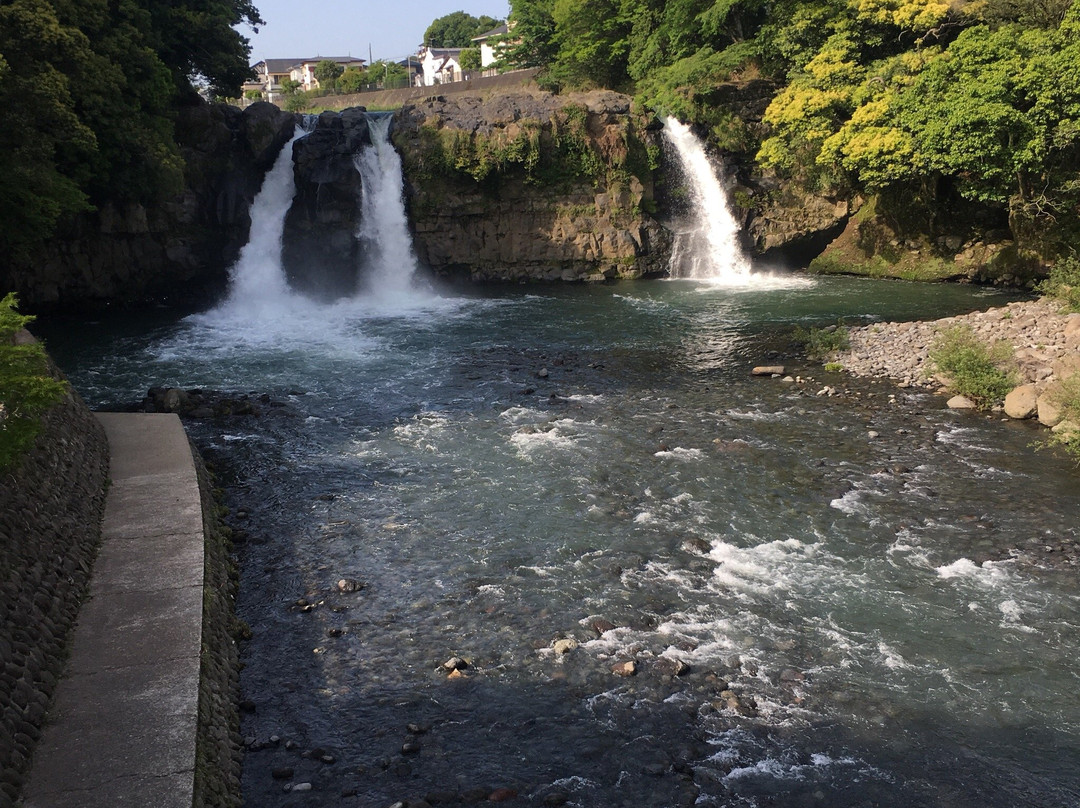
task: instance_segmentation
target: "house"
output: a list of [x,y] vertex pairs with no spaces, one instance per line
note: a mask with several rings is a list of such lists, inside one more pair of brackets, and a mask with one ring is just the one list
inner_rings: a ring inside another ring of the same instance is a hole
[[256,78],[247,82],[243,86],[245,98],[249,91],[257,91],[261,93],[264,100],[274,103],[280,102],[284,93],[281,85],[283,80],[290,78],[291,68],[303,60],[295,58],[290,59],[268,59],[260,61],[251,66],[252,71],[256,74]]
[[336,63],[344,69],[352,68],[357,69],[364,69],[365,60],[349,56],[345,57],[332,57],[316,56],[312,58],[300,60],[291,67],[290,76],[293,80],[299,82],[302,90],[307,91],[317,88],[320,84],[314,74],[315,68],[320,62],[329,61]]
[[462,48],[432,48],[424,46],[420,50],[418,55],[422,71],[423,86],[433,86],[437,84],[449,83],[462,80],[463,76],[459,61]]
[[496,71],[493,65],[501,59],[501,51],[508,45],[503,38],[509,31],[508,23],[504,23],[499,26],[472,39],[472,42],[479,44],[481,55],[481,67],[484,75],[494,75]]
[[286,59],[268,59],[258,62],[251,66],[257,77],[245,83],[243,87],[245,98],[249,91],[257,91],[261,93],[264,100],[274,103],[280,103],[284,96],[282,84],[286,78],[298,83],[299,88],[306,91],[318,87],[318,81],[314,75],[314,68],[322,61],[327,60],[332,61],[346,68],[362,69],[366,63],[363,59],[351,57],[327,57],[317,56],[309,59],[298,58]]

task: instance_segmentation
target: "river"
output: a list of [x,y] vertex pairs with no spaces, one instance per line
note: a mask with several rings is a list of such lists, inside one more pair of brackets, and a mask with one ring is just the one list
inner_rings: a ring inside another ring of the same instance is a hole
[[[168,310],[41,322],[51,352],[93,407],[130,406],[153,384],[269,395],[260,416],[188,421],[189,432],[215,468],[239,536],[240,614],[254,634],[242,645],[246,805],[389,806],[399,800],[454,804],[517,794],[508,804],[596,806],[1066,806],[1080,803],[1080,607],[1073,569],[1017,562],[1008,551],[1078,540],[1077,469],[1060,455],[1031,448],[1039,433],[1024,424],[951,412],[929,393],[847,378],[786,358],[792,326],[936,317],[1001,303],[1004,296],[977,288],[821,277],[767,288],[721,288],[691,281],[444,290],[393,303],[301,303],[249,318]],[[785,362],[802,384],[749,376],[753,364]],[[456,656],[468,665],[452,675],[442,664]],[[612,672],[632,660],[633,677]]]

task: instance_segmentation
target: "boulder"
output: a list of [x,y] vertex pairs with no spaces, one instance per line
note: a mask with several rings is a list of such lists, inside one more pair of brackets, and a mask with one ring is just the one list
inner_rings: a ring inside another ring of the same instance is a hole
[[1070,420],[1061,420],[1051,430],[1054,434],[1066,441],[1071,442],[1080,439],[1080,424]]
[[1045,426],[1054,427],[1062,421],[1063,415],[1060,407],[1055,400],[1053,388],[1052,388],[1040,394],[1037,400],[1037,411],[1038,421]]
[[978,408],[974,401],[967,397],[962,395],[955,395],[947,401],[947,406],[951,409],[966,410]]
[[1010,418],[1019,419],[1027,419],[1035,416],[1038,411],[1038,393],[1034,384],[1026,384],[1013,389],[1004,399],[1004,411]]
[[1067,344],[1075,346],[1080,346],[1080,313],[1072,313],[1066,319],[1064,330],[1064,334]]
[[773,366],[757,366],[752,369],[751,374],[754,376],[782,376],[785,372],[785,367],[782,365],[775,365]]

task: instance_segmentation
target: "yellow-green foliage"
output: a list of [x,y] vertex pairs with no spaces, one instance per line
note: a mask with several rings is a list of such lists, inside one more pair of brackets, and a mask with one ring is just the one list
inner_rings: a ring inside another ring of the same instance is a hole
[[34,318],[16,312],[16,300],[14,294],[7,294],[0,303],[0,470],[12,466],[30,446],[40,429],[40,415],[64,396],[67,385],[51,376],[43,347],[38,343],[14,345],[14,336]]
[[1051,271],[1048,278],[1038,285],[1038,291],[1060,302],[1066,311],[1073,312],[1080,312],[1080,259],[1075,256],[1071,256],[1058,261]]
[[987,409],[1002,402],[1008,393],[1017,384],[1017,374],[1010,366],[1012,355],[1011,348],[1005,343],[998,342],[989,348],[981,342],[969,326],[958,325],[941,331],[932,346],[929,354],[933,370],[949,377],[956,392],[969,398],[981,409]]
[[[1050,395],[1061,410],[1064,421],[1080,426],[1080,372],[1062,380]],[[1052,434],[1049,442],[1063,447],[1080,462],[1080,429],[1058,431]]]

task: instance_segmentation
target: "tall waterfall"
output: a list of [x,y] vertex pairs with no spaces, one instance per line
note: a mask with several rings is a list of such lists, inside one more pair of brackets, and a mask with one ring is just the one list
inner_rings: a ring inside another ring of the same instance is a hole
[[690,198],[689,203],[691,218],[687,231],[677,233],[670,266],[671,277],[701,280],[724,285],[745,285],[753,282],[750,263],[739,244],[739,225],[731,213],[726,190],[707,155],[702,143],[687,126],[673,118],[666,118],[663,134],[677,154]]
[[298,126],[293,136],[280,152],[253,202],[250,214],[251,222],[248,243],[242,248],[239,258],[230,271],[230,287],[227,300],[220,308],[241,316],[259,318],[271,315],[289,298],[290,292],[282,264],[282,242],[285,220],[295,193],[292,155],[294,143],[307,132]]
[[402,163],[390,140],[391,114],[367,116],[372,145],[364,148],[353,159],[362,181],[361,222],[357,235],[361,241],[369,275],[365,290],[380,301],[390,303],[414,302],[417,295],[428,297],[413,286],[416,263],[404,202]]

